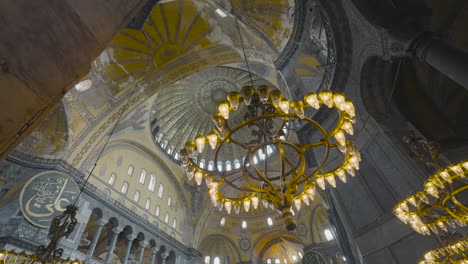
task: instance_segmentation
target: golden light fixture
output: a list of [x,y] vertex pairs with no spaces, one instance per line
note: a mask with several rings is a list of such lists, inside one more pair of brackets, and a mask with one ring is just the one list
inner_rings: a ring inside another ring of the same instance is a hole
[[431,250],[424,255],[424,259],[418,262],[420,264],[440,264],[451,263],[464,264],[468,264],[468,238],[466,238],[458,241],[449,245],[444,246],[437,248]]
[[[327,181],[331,187],[336,187],[336,177],[346,183],[346,172],[353,177],[359,168],[360,154],[346,135],[353,135],[353,125],[355,121],[355,109],[353,103],[341,94],[325,90],[318,93],[308,93],[303,100],[292,102],[283,96],[281,91],[262,85],[255,89],[251,86],[245,86],[238,92],[232,92],[227,95],[227,100],[218,104],[217,111],[214,115],[215,130],[207,135],[200,135],[185,144],[185,148],[180,151],[181,162],[189,180],[194,179],[199,186],[205,180],[213,206],[226,210],[229,215],[233,211],[238,215],[240,211],[251,212],[257,210],[260,202],[266,207],[272,205],[281,212],[287,229],[293,231],[296,227],[291,210],[292,205],[299,211],[302,203],[309,205],[314,198],[316,185],[325,190]],[[299,144],[287,139],[288,125],[298,120],[314,127],[322,135],[318,141]],[[323,104],[338,113],[338,120],[333,128],[328,131],[319,123],[305,115],[305,109],[310,108],[319,109]],[[242,152],[242,159],[237,166],[224,169],[216,164],[223,161],[224,146],[228,151],[230,143],[236,145]],[[322,148],[324,155],[315,168],[306,169],[306,151]],[[210,168],[198,163],[203,152],[211,153],[214,166]],[[241,110],[245,112],[243,119],[231,117]],[[248,139],[238,135],[252,135]],[[207,143],[212,150],[206,148]]]
[[403,222],[410,225],[415,231],[421,234],[429,235],[431,231],[436,234],[441,230],[447,232],[447,226],[454,228],[458,225],[465,226],[468,221],[468,207],[458,198],[464,191],[468,190],[468,185],[466,181],[468,176],[468,161],[464,161],[460,163],[439,171],[429,178],[424,185],[424,190],[410,196],[396,206],[394,210],[395,215]]
[[46,263],[44,260],[38,258],[34,255],[30,255],[24,252],[6,251],[2,251],[4,252],[0,252],[0,264],[12,263],[19,264],[37,264],[44,263],[51,264],[49,263],[58,264],[83,264],[84,262],[69,259],[63,259],[59,257],[55,258],[48,259]]

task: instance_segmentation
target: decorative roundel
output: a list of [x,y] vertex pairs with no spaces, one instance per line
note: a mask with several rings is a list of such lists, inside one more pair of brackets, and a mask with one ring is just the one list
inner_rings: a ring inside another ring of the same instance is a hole
[[77,198],[80,190],[78,186],[74,180],[66,174],[56,171],[48,171],[36,175],[29,180],[23,187],[20,197],[20,205],[22,213],[28,222],[35,226],[43,228],[49,228],[54,217],[55,217],[63,213],[68,205],[73,204]]
[[298,224],[297,230],[298,234],[302,236],[306,236],[307,232],[307,229],[305,225],[304,224],[300,224],[299,226]]
[[251,241],[246,238],[242,238],[239,242],[240,248],[245,251],[249,249],[251,244],[250,242]]

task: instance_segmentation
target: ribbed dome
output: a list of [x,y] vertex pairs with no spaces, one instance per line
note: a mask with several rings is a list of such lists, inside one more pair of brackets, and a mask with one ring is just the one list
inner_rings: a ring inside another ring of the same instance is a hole
[[[162,89],[158,95],[152,108],[151,125],[153,138],[156,145],[157,145],[174,160],[179,160],[179,150],[184,148],[186,142],[193,140],[199,135],[205,135],[213,131],[214,127],[212,116],[217,110],[218,103],[226,100],[226,95],[232,91],[240,91],[240,88],[250,84],[249,74],[245,71],[233,68],[225,67],[213,67],[189,76],[174,84]],[[211,150],[208,146],[203,154],[198,157],[199,164],[202,163],[205,168],[212,166],[221,166],[234,168],[234,164],[242,160],[243,154],[242,150],[234,144],[230,144],[230,147],[222,149],[219,156],[224,159],[216,164],[211,160],[206,159],[205,157],[214,157]],[[233,112],[230,118],[231,122],[238,122],[242,118],[245,111],[241,108],[239,111]],[[257,76],[253,75],[253,81],[254,85],[266,84],[273,88],[272,84],[265,80]],[[250,135],[238,135],[249,139]]]

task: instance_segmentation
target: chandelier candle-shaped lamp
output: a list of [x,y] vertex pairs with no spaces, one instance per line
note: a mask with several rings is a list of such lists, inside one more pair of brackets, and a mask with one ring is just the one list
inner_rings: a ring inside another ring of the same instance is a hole
[[468,221],[468,209],[466,201],[463,200],[463,193],[468,190],[467,178],[468,176],[468,160],[458,164],[449,166],[447,169],[440,170],[425,182],[423,191],[409,197],[397,205],[394,210],[395,215],[403,222],[410,225],[416,231],[421,234],[429,235],[431,231],[436,234],[442,231],[448,232],[448,227],[456,228],[457,225],[463,227]]
[[468,264],[468,239],[462,239],[454,243],[431,250],[424,255],[424,259],[418,262],[420,264],[442,264],[449,263]]
[[[303,100],[292,102],[283,96],[280,90],[272,90],[263,84],[255,89],[251,86],[245,86],[238,92],[232,92],[227,95],[227,100],[218,104],[217,113],[212,117],[216,127],[213,132],[206,135],[200,135],[185,144],[185,148],[180,151],[181,162],[189,180],[195,179],[197,184],[201,185],[204,178],[213,205],[226,212],[239,214],[242,208],[245,212],[256,211],[261,203],[265,208],[273,207],[281,211],[287,230],[293,230],[297,227],[290,210],[293,205],[299,211],[302,203],[309,205],[314,198],[316,185],[324,190],[327,184],[336,188],[336,177],[346,183],[346,173],[354,176],[359,167],[360,155],[357,149],[353,147],[353,142],[347,139],[346,134],[353,135],[353,125],[355,121],[355,106],[341,94],[325,90],[318,93],[308,93]],[[296,143],[288,139],[289,125],[298,120],[305,123],[318,131],[321,139],[315,142]],[[311,107],[317,110],[323,105],[338,114],[338,120],[333,128],[328,131],[316,121],[306,116],[304,110]],[[306,171],[306,152],[321,148],[323,155],[312,169]],[[239,162],[232,167],[222,168],[231,153],[227,153],[234,148],[240,153]],[[206,167],[204,163],[198,163],[202,158],[210,160],[215,165]],[[228,149],[227,145],[235,145]],[[333,155],[333,163],[329,160]],[[238,118],[243,113],[243,118]]]

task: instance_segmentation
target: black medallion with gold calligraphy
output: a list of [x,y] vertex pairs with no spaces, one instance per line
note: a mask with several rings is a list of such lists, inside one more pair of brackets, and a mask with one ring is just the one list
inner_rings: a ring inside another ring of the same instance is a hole
[[48,171],[36,175],[29,180],[23,188],[20,197],[20,206],[23,214],[27,221],[36,226],[44,228],[49,228],[53,218],[63,213],[68,205],[73,204],[77,198],[79,193],[79,188],[75,181],[66,174],[56,171]]

